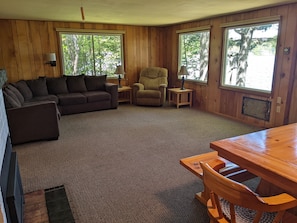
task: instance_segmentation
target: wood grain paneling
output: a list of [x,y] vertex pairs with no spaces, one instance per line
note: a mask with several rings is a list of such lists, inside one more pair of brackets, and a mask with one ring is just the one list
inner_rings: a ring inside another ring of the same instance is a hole
[[[55,29],[60,28],[85,29],[106,30],[125,30],[124,41],[124,49],[126,76],[130,83],[138,81],[138,74],[143,67],[152,66],[164,66],[163,55],[163,49],[159,47],[163,39],[161,29],[153,27],[130,26],[86,23],[58,22],[37,21],[15,20],[0,20],[1,30],[0,39],[1,57],[3,57],[3,64],[7,70],[8,76],[10,82],[22,79],[29,79],[36,78],[40,76],[55,77],[62,75],[59,40],[59,36]],[[57,56],[57,66],[55,67],[46,64],[45,54],[55,52]]]
[[[209,71],[208,82],[206,86],[190,81],[185,81],[185,87],[194,89],[194,107],[252,124],[264,127],[278,126],[287,123],[288,116],[290,116],[290,122],[297,119],[292,113],[297,113],[296,109],[297,93],[292,95],[296,82],[292,87],[292,80],[296,79],[296,49],[297,45],[296,36],[296,27],[297,17],[296,10],[297,4],[289,4],[281,6],[274,7],[247,12],[223,16],[206,20],[174,25],[166,30],[166,36],[173,35],[177,36],[176,30],[197,27],[204,25],[211,25],[211,32],[209,64]],[[276,64],[272,95],[266,95],[249,92],[242,92],[234,90],[228,90],[220,88],[220,80],[222,64],[223,32],[223,28],[221,28],[221,24],[266,17],[271,16],[281,16],[280,25],[279,47],[276,57]],[[270,122],[267,122],[246,116],[241,114],[242,100],[243,95],[264,100],[269,100],[272,102]],[[171,47],[167,51],[166,55],[172,55],[171,60],[176,62],[166,64],[175,76],[171,77],[172,82],[172,86],[176,86],[176,83],[179,83],[175,74],[176,72],[177,54],[178,46],[175,37],[170,37],[168,44]],[[290,47],[292,52],[288,55],[284,55],[283,52],[284,47]],[[281,104],[276,104],[276,97],[281,97],[282,101]],[[286,103],[288,98],[295,105],[290,107],[290,103]],[[276,112],[276,106],[280,106],[280,112]]]
[[[131,26],[127,25],[67,22],[13,20],[5,19],[0,20],[1,31],[0,36],[0,52],[1,64],[7,71],[9,81],[16,81],[22,79],[31,79],[39,76],[56,77],[62,74],[59,41],[60,40],[55,28],[89,29],[104,30],[125,30],[124,41],[124,48],[126,83],[130,85],[138,80],[141,69],[148,66],[159,66],[168,68],[169,74],[168,81],[170,87],[179,87],[181,83],[177,77],[178,67],[178,37],[177,30],[200,27],[210,25],[211,27],[209,66],[209,76],[207,85],[191,81],[185,81],[185,87],[193,89],[193,107],[252,124],[267,127],[276,126],[297,121],[297,112],[296,73],[297,67],[296,63],[297,39],[297,3],[280,6],[233,14],[180,24],[163,27]],[[223,30],[220,24],[259,18],[281,15],[279,45],[277,55],[272,95],[261,95],[248,92],[239,92],[220,88],[220,79],[222,62]],[[253,97],[265,100],[269,99],[272,103],[270,122],[266,122],[242,115],[241,110],[243,96]],[[52,67],[45,63],[45,54],[55,52],[57,56],[57,67]],[[283,47],[290,47],[291,51],[289,55],[283,55]],[[281,97],[282,101],[281,105],[276,104],[276,97]],[[276,113],[276,106],[280,106],[280,112]],[[117,79],[112,81],[117,83]]]

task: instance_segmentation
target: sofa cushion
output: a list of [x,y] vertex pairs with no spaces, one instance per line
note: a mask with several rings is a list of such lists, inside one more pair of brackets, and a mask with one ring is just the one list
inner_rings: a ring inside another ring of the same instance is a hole
[[54,95],[48,94],[50,95],[42,96],[33,97],[29,102],[35,102],[50,101],[54,101],[57,105],[59,101],[59,100],[57,96],[55,95]]
[[104,91],[90,91],[82,93],[87,97],[87,101],[90,102],[97,102],[107,100],[109,100],[107,101],[111,100],[111,95],[108,93]]
[[46,81],[47,86],[49,95],[50,94],[63,94],[68,93],[68,91],[66,81],[66,77],[62,77],[58,78],[47,78]]
[[22,105],[20,101],[19,101],[17,97],[12,91],[7,88],[4,88],[3,91],[3,93],[5,105],[6,108],[14,108],[21,107]]
[[26,81],[28,85],[31,90],[34,97],[43,96],[49,95],[48,94],[48,92],[46,82],[46,78],[37,78],[39,79],[29,80]]
[[85,83],[88,91],[93,91],[100,90],[104,91],[105,90],[106,76],[107,75],[103,75],[99,76],[85,76]]
[[22,104],[23,104],[25,99],[24,98],[23,96],[17,88],[11,84],[8,84],[6,87],[13,92],[20,102]]
[[70,105],[79,104],[83,104],[87,103],[87,99],[83,94],[79,93],[70,93],[66,94],[59,94],[57,95],[59,99],[59,105]]
[[26,101],[32,99],[33,95],[31,90],[27,84],[26,81],[22,80],[19,81],[15,83],[12,84],[20,91],[20,92],[23,96],[25,100]]
[[77,76],[67,76],[66,83],[67,83],[68,91],[72,93],[84,92],[88,91],[87,90],[84,79],[84,75],[79,75]]

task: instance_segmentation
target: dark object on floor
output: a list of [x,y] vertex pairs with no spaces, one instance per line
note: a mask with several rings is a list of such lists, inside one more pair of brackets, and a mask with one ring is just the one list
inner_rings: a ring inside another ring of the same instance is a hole
[[75,223],[70,207],[64,186],[62,186],[64,185],[48,189],[45,190],[46,206],[47,206],[49,221],[52,223]]

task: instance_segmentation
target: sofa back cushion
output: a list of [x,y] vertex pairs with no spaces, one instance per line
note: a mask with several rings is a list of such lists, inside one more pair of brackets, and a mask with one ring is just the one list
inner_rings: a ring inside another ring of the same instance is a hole
[[65,76],[67,77],[66,81],[68,89],[69,92],[72,93],[86,92],[87,90],[84,79],[84,75],[79,75],[77,76]]
[[5,87],[3,89],[3,93],[5,105],[6,108],[14,108],[21,107],[22,105],[22,104],[19,100],[18,98],[13,91],[12,92],[9,88]]
[[26,81],[28,85],[31,90],[34,97],[44,96],[48,95],[48,92],[46,82],[46,78],[42,77],[40,77],[40,78],[32,80],[28,80]]
[[85,76],[85,81],[86,87],[88,91],[97,91],[95,90],[105,91],[106,75],[102,75],[100,76]]
[[19,81],[13,84],[20,92],[23,96],[26,102],[27,101],[29,100],[32,99],[33,95],[31,90],[27,84],[26,81],[22,80]]
[[49,95],[50,94],[55,94],[55,95],[59,94],[63,94],[68,93],[67,85],[66,81],[66,77],[61,77],[59,78],[47,78],[46,81]]
[[23,96],[17,88],[11,84],[8,84],[6,87],[14,93],[14,94],[17,98],[20,103],[23,104],[25,100]]

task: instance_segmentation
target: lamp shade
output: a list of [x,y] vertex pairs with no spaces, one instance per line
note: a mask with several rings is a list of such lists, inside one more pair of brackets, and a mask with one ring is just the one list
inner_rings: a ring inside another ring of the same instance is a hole
[[47,61],[56,61],[56,54],[54,53],[50,53],[46,55]]
[[115,71],[115,74],[125,74],[125,72],[122,65],[118,65]]
[[178,75],[189,75],[189,74],[187,70],[186,66],[181,66],[180,71],[179,70]]

